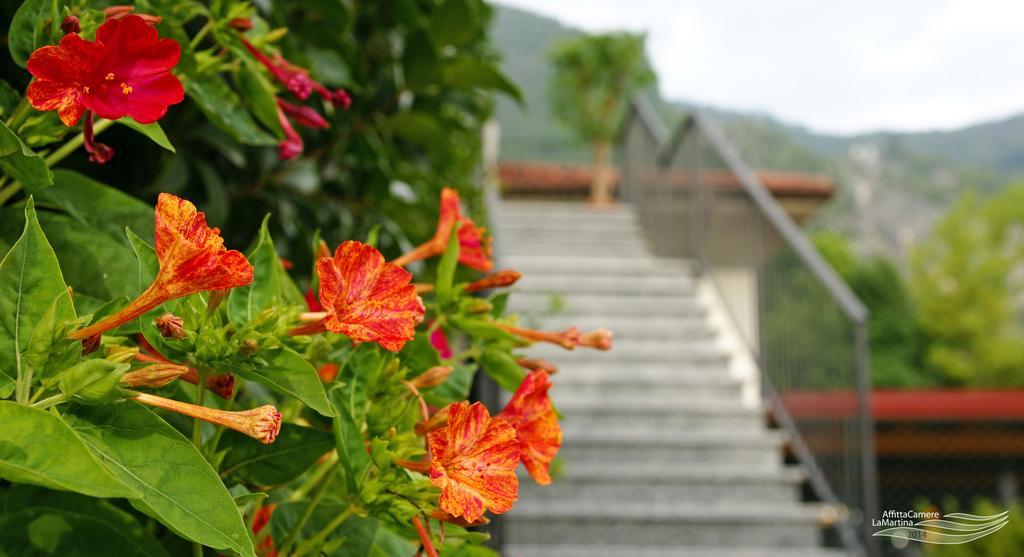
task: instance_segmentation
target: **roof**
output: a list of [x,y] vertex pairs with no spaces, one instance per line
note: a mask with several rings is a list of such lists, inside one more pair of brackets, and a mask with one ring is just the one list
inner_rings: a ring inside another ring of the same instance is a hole
[[[1024,420],[1024,390],[991,390],[935,389],[931,390],[874,390],[871,394],[872,417],[877,421],[951,421],[964,420],[1013,421]],[[824,392],[820,391],[798,391],[780,395],[791,415],[796,418],[829,417],[849,416],[854,414],[858,405],[856,394],[849,391]]]
[[[556,195],[585,195],[589,190],[593,175],[590,165],[577,165],[546,162],[509,161],[499,163],[499,177],[505,192],[513,194],[542,193]],[[827,199],[834,193],[835,187],[831,178],[823,175],[784,171],[757,171],[757,176],[769,191],[779,197],[807,197]],[[721,188],[740,188],[740,182],[734,174],[726,170],[709,170],[700,175],[705,183]],[[685,184],[690,182],[692,174],[682,171],[670,172],[673,184]],[[617,186],[620,178],[618,170],[613,168],[613,181]]]

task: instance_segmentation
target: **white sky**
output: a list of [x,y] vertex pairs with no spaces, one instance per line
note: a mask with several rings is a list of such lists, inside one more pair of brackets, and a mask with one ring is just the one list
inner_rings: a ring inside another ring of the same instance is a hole
[[686,100],[723,108],[762,112],[821,131],[846,133],[885,129],[906,131],[957,127],[1024,111],[1024,0],[583,0],[497,0],[503,4],[520,7],[558,19],[562,23],[590,31],[621,29],[648,31],[648,51],[658,73],[664,97]]

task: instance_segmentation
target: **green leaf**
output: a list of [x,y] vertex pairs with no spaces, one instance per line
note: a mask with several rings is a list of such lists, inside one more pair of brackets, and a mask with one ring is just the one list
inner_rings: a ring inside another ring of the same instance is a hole
[[177,152],[169,140],[159,123],[155,122],[147,124],[142,124],[129,117],[116,120],[116,123],[122,124],[144,135],[161,147],[173,153]]
[[[349,412],[350,408],[344,407],[334,419],[333,426],[335,441],[341,465],[344,470],[349,494],[359,494],[361,480],[370,464],[370,458],[365,449],[360,427],[354,418]],[[333,391],[339,393],[342,391]]]
[[278,114],[278,109],[273,87],[263,74],[263,73],[254,68],[248,57],[242,59],[246,60],[235,74],[235,82],[241,95],[250,111],[263,126],[270,131],[279,139],[283,139],[284,137]]
[[406,87],[413,90],[420,90],[431,85],[438,84],[441,80],[441,70],[438,52],[430,38],[421,28],[413,28],[407,37],[402,59],[402,66],[404,71]]
[[461,57],[452,62],[446,64],[443,71],[446,84],[457,87],[472,88],[481,88],[501,91],[518,102],[523,103],[522,92],[517,85],[492,63],[475,58]]
[[53,187],[41,191],[36,197],[40,204],[44,203],[56,206],[76,220],[100,230],[127,246],[124,236],[125,225],[146,237],[153,238],[154,222],[154,208],[135,197],[124,193],[113,187],[71,170],[58,169],[53,172]]
[[383,522],[371,517],[361,517],[355,516],[345,521],[335,534],[336,538],[344,538],[344,542],[333,555],[343,555],[347,557],[384,557],[406,555],[410,555],[410,551],[415,552],[416,547],[408,540],[399,534],[386,527]]
[[72,135],[79,132],[65,125],[60,119],[57,111],[49,111],[43,112],[33,111],[15,131],[24,143],[31,148],[35,149],[61,141],[68,135]]
[[468,0],[445,0],[434,12],[432,16],[431,29],[434,37],[440,47],[451,45],[459,46],[468,41],[482,31],[473,6]]
[[240,142],[252,145],[277,145],[277,139],[260,128],[245,109],[242,101],[236,93],[230,89],[218,75],[206,75],[192,78],[188,83],[187,88],[188,94],[210,121],[219,128],[227,132]]
[[168,553],[157,541],[132,515],[106,501],[76,494],[53,491],[25,485],[17,485],[0,492],[0,553],[15,551],[17,555],[32,557],[104,557],[112,555],[128,557],[168,557]]
[[137,294],[135,277],[137,268],[134,254],[127,242],[113,238],[104,231],[79,221],[68,215],[56,213],[41,213],[40,223],[57,257],[67,284],[73,288],[76,304],[81,295],[89,296],[103,300],[124,296],[133,297]]
[[65,418],[95,455],[103,460],[114,474],[141,493],[141,497],[130,501],[134,507],[158,520],[183,537],[216,549],[227,549],[248,557],[255,555],[247,530],[232,498],[216,473],[199,451],[179,432],[154,413],[137,403],[130,401],[119,404],[97,407],[82,407]]
[[251,285],[231,289],[228,302],[228,311],[231,322],[239,327],[251,320],[261,311],[268,308],[280,308],[284,306],[303,306],[305,302],[303,296],[283,266],[268,229],[269,214],[263,221],[255,244],[248,250],[247,257],[254,269],[254,279]]
[[[13,392],[15,380],[40,369],[47,359],[50,343],[40,341],[53,338],[52,332],[76,317],[56,256],[39,225],[31,198],[25,208],[25,225],[22,235],[0,263],[0,396],[5,398]],[[57,311],[51,312],[51,307],[58,298],[65,298],[67,303],[61,303]],[[26,356],[31,343],[33,351],[32,362],[26,362]],[[26,379],[26,387],[32,383]]]
[[19,92],[12,87],[6,80],[0,80],[0,114],[5,119],[9,118],[21,100],[21,96]]
[[322,415],[333,416],[335,412],[328,400],[319,376],[313,366],[303,357],[288,347],[260,350],[254,358],[249,358],[242,362],[224,366],[223,369],[235,369],[237,374],[248,380],[256,381],[276,391],[295,397]]
[[425,331],[417,331],[412,341],[407,342],[399,354],[402,364],[410,370],[409,379],[416,376],[430,368],[441,364],[440,357],[437,351],[431,343],[429,334]]
[[119,364],[105,359],[94,358],[83,361],[65,371],[60,377],[59,386],[61,393],[76,402],[89,405],[108,404],[119,398],[124,398],[119,387],[120,380],[124,373],[131,367],[131,363],[123,363]]
[[454,291],[453,286],[455,273],[458,263],[460,252],[460,246],[458,236],[458,226],[454,226],[452,231],[446,248],[438,264],[436,283],[435,285],[436,297],[439,305],[443,307],[449,305],[454,299]]
[[432,157],[442,159],[450,155],[446,150],[450,144],[450,140],[446,131],[435,115],[424,112],[410,111],[396,114],[390,117],[385,123],[385,127],[398,136],[423,147]]
[[488,347],[483,350],[480,361],[481,366],[485,373],[494,379],[497,384],[507,391],[514,392],[526,376],[526,372],[507,351],[492,347]]
[[240,433],[230,432],[223,437],[222,446],[230,449],[222,462],[223,477],[234,477],[245,483],[260,486],[273,486],[287,483],[305,473],[317,460],[334,447],[334,438],[330,432],[285,423],[281,428],[279,438],[272,444],[266,445]]
[[139,237],[130,228],[126,230],[126,235],[131,246],[137,258],[137,294],[141,293],[152,284],[159,270],[159,264],[155,249],[150,245]]
[[33,193],[53,184],[53,176],[43,159],[33,151],[11,130],[4,123],[0,121],[0,168],[6,174],[21,183],[28,192]]
[[138,497],[140,493],[121,481],[105,468],[70,427],[59,418],[48,412],[8,401],[0,401],[0,462],[0,477],[13,482],[31,484],[58,490],[73,491],[95,497]]
[[58,23],[54,21],[54,15],[51,11],[51,0],[26,0],[18,9],[13,18],[7,35],[12,59],[21,67],[25,67],[30,54],[40,47],[50,43],[52,31]]

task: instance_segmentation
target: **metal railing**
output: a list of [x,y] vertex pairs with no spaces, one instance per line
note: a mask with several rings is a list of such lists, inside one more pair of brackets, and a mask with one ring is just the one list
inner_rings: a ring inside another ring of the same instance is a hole
[[870,409],[867,331],[868,311],[826,262],[714,124],[698,112],[690,115],[670,134],[642,96],[632,102],[631,113],[621,139],[622,198],[634,204],[656,254],[695,260],[703,276],[714,289],[759,370],[764,401],[776,423],[786,431],[791,451],[807,471],[815,497],[844,510],[834,528],[839,542],[856,553],[873,555],[877,551],[867,528],[877,509],[876,472]]

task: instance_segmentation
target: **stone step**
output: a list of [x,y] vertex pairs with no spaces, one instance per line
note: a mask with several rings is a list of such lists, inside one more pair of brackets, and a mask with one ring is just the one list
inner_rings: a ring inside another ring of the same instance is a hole
[[501,246],[501,252],[502,256],[530,255],[571,256],[602,256],[613,252],[624,264],[633,260],[646,260],[650,258],[646,245],[637,242],[617,242],[613,244],[604,244],[593,242],[578,242],[553,241],[546,243],[524,244],[506,244]]
[[560,224],[540,226],[520,226],[513,223],[502,223],[500,229],[502,244],[548,242],[559,239],[598,242],[615,242],[624,239],[632,239],[647,240],[646,235],[640,227],[632,225],[609,225],[605,223],[600,223],[589,225]]
[[500,222],[560,222],[570,220],[579,220],[593,223],[600,222],[636,222],[638,218],[632,207],[621,206],[609,208],[595,208],[575,203],[545,202],[509,202],[505,201],[498,205],[496,215]]
[[565,466],[563,472],[551,485],[543,486],[525,478],[520,482],[519,503],[535,504],[573,500],[587,505],[602,504],[613,504],[618,501],[640,500],[656,504],[665,504],[695,502],[766,502],[791,503],[799,500],[801,483],[806,479],[797,468],[783,468],[776,470],[762,470],[731,466],[668,466],[658,469],[647,470],[642,476],[634,474],[631,466],[590,465],[577,463]]
[[710,340],[716,338],[716,333],[703,317],[654,317],[632,316],[608,316],[598,317],[551,315],[547,316],[532,316],[524,317],[524,326],[545,330],[562,330],[571,326],[576,326],[582,331],[588,331],[600,328],[606,328],[613,331],[615,340],[653,339],[692,340]]
[[544,343],[540,343],[523,350],[530,357],[543,358],[558,362],[594,361],[627,362],[631,365],[649,362],[680,363],[711,362],[726,362],[729,356],[727,352],[704,340],[697,339],[692,341],[687,340],[675,341],[625,340],[614,343],[610,350],[604,351],[587,348],[578,348],[569,352],[560,346]]
[[620,432],[596,430],[580,432],[564,442],[559,454],[569,466],[574,462],[599,462],[607,464],[634,465],[638,474],[642,474],[644,469],[661,467],[669,464],[684,465],[696,463],[726,463],[768,468],[781,466],[782,436],[775,432],[763,431],[744,432],[740,431],[723,433],[685,430],[641,430],[637,429]]
[[574,274],[557,275],[553,274],[530,274],[524,276],[515,286],[515,290],[526,293],[562,293],[632,295],[642,294],[651,295],[691,295],[695,292],[696,280],[686,276],[661,276],[611,277],[596,275],[591,276]]
[[602,545],[540,544],[516,544],[505,546],[502,555],[506,557],[850,557],[849,553],[836,549],[826,549],[814,547],[800,547],[773,548],[760,546],[752,547],[691,547],[672,545],[650,547],[638,547],[630,545],[616,545],[612,544]]
[[694,297],[677,296],[672,297],[643,295],[627,296],[614,296],[591,294],[548,294],[518,293],[509,297],[509,310],[518,313],[528,313],[544,315],[581,315],[592,317],[617,316],[621,315],[635,317],[649,316],[664,317],[695,317],[705,315],[705,310],[700,302]]
[[707,435],[727,435],[737,432],[750,435],[766,432],[763,414],[759,410],[733,406],[694,408],[664,407],[645,408],[638,406],[627,408],[620,405],[582,404],[564,404],[560,392],[556,398],[556,407],[563,416],[561,426],[567,439],[584,438],[600,433],[618,436],[626,436],[636,431],[661,432],[688,432],[697,431]]
[[733,406],[740,401],[740,391],[738,385],[732,382],[709,382],[702,384],[678,384],[660,385],[647,383],[635,384],[627,380],[610,382],[563,381],[561,374],[557,374],[552,378],[560,404],[563,399],[577,402],[570,402],[573,406],[618,408],[626,401],[639,400],[654,404],[654,408],[662,408],[666,410],[700,408],[704,406]]
[[605,505],[579,505],[576,501],[542,502],[521,501],[506,517],[505,540],[509,544],[576,543],[648,546],[681,545],[704,547],[812,547],[820,543],[823,507],[796,503],[780,504],[767,504],[752,502],[714,504],[688,503],[656,504],[632,498]]
[[697,362],[647,363],[638,366],[634,365],[624,368],[618,361],[568,361],[557,362],[559,370],[552,380],[561,385],[598,384],[610,387],[635,385],[655,388],[720,386],[740,388],[736,381],[730,377],[724,361],[720,362]]
[[557,256],[537,254],[501,254],[501,265],[514,268],[528,275],[539,274],[568,274],[576,276],[595,275],[610,277],[661,276],[668,277],[693,276],[693,264],[683,260],[650,256],[644,257],[637,256],[631,257],[627,264],[623,259],[614,255],[577,255],[573,256],[561,255]]

